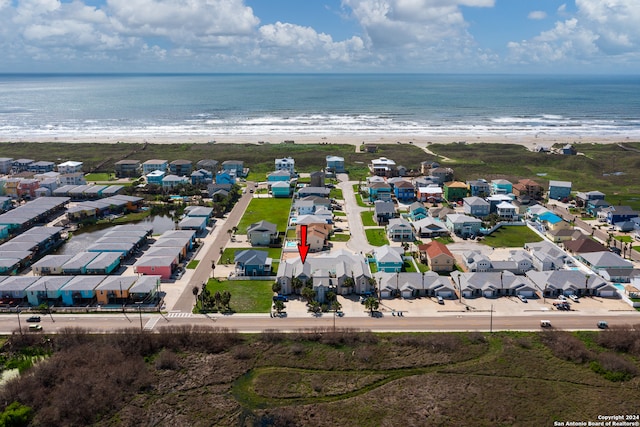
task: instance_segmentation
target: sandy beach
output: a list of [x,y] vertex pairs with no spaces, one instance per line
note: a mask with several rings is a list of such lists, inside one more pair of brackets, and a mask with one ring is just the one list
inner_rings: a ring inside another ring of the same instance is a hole
[[117,136],[109,135],[63,136],[16,138],[7,139],[3,142],[53,142],[76,143],[133,143],[168,144],[181,143],[204,144],[218,143],[249,144],[281,143],[285,141],[293,141],[297,144],[349,144],[358,147],[363,143],[374,144],[413,144],[424,148],[433,143],[444,144],[463,142],[470,144],[480,143],[503,144],[519,144],[531,149],[537,146],[551,147],[555,144],[574,144],[587,143],[606,144],[637,141],[637,139],[622,135],[584,138],[580,136],[559,134],[555,135],[501,134],[488,134],[472,137],[468,135],[439,135],[427,136],[423,135],[399,134],[384,135],[378,134],[365,134],[359,135],[351,134],[331,135],[303,134],[296,134],[242,135],[206,136],[202,135],[143,135],[125,135]]

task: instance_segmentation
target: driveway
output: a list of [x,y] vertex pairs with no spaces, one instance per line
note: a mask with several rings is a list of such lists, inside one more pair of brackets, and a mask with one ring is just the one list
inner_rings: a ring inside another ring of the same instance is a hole
[[342,191],[345,203],[344,210],[347,216],[351,236],[346,245],[348,249],[354,252],[359,252],[366,253],[371,251],[375,248],[368,243],[360,214],[362,212],[371,209],[358,206],[353,186],[359,183],[356,181],[348,181],[348,174],[338,174],[339,183],[338,186]]

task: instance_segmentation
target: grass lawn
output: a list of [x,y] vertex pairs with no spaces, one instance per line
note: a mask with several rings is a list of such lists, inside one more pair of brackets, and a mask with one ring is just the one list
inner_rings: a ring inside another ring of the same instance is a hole
[[373,219],[373,212],[369,211],[365,211],[360,213],[362,220],[362,222],[364,226],[377,226],[376,222]]
[[334,188],[330,190],[330,192],[329,197],[338,200],[342,200],[344,199],[342,189],[338,188]]
[[377,265],[373,259],[369,259],[369,267],[371,271],[372,274],[378,272],[377,267]]
[[350,240],[350,235],[346,234],[334,234],[331,238],[330,240],[336,242],[346,242]]
[[418,267],[419,272],[426,272],[430,270],[430,268],[426,264],[417,261],[416,263]]
[[113,219],[114,220],[108,219],[102,219],[97,221],[96,224],[111,224],[115,225],[122,224],[126,224],[132,222],[136,222],[147,218],[151,213],[150,209],[145,211],[129,213],[121,217]]
[[454,241],[451,237],[447,236],[442,236],[444,237],[437,237],[432,240],[434,240],[446,245],[447,244],[453,243]]
[[365,230],[366,236],[369,243],[374,246],[383,246],[389,244],[388,240],[386,236],[384,228],[369,228]]
[[538,242],[543,239],[526,226],[502,226],[482,240],[482,243],[492,247],[523,247],[525,243],[534,242]]
[[188,269],[195,269],[199,263],[199,260],[193,260],[189,262],[186,267]]
[[370,205],[365,203],[362,198],[362,197],[359,192],[357,184],[354,184],[353,187],[355,195],[355,196],[358,206],[363,207],[369,207]]
[[[218,260],[217,264],[232,264],[237,251],[253,249],[268,252],[268,257],[272,258],[275,261],[279,261],[281,256],[282,248],[273,248],[251,247],[244,248],[226,248]],[[230,262],[222,262],[228,260]]]
[[89,182],[107,182],[112,180],[115,179],[115,174],[111,173],[105,173],[90,173],[86,175],[85,176],[86,181]]
[[266,220],[276,224],[278,231],[285,231],[291,206],[291,200],[287,198],[283,199],[277,198],[253,198],[249,204],[245,213],[238,224],[238,234],[246,234],[248,226],[261,220]]
[[345,217],[346,215],[346,213],[341,211],[333,211],[333,215],[336,216]]
[[210,279],[207,284],[209,290],[213,295],[217,291],[222,293],[225,289],[231,293],[230,308],[237,313],[266,313],[270,311],[273,293],[271,288],[275,278],[274,280],[256,281],[247,280],[245,281],[220,281],[216,279]]
[[405,260],[403,264],[402,272],[417,272],[414,263],[408,260]]
[[633,242],[633,238],[631,236],[625,235],[619,235],[615,236],[616,241],[617,240],[624,243],[628,243]]

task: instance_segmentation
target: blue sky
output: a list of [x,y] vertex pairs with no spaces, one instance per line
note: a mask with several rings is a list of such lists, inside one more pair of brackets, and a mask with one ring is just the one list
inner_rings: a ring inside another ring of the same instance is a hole
[[402,72],[451,73],[612,73],[637,74],[640,67],[640,0],[235,0],[0,0],[0,72]]

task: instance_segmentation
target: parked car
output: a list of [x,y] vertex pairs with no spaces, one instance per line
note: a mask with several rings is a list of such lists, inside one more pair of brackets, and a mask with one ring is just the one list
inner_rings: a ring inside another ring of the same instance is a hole
[[527,298],[523,295],[518,295],[518,297],[523,303],[527,303],[528,302]]
[[341,228],[337,227],[333,229],[335,230],[333,231],[337,232],[341,232],[345,231]]
[[40,322],[41,321],[41,317],[39,316],[31,316],[27,318],[26,321],[30,323]]
[[288,302],[288,298],[287,296],[278,294],[278,295],[273,296],[273,301],[275,302],[277,301]]
[[572,301],[577,302],[579,299],[577,295],[572,294],[572,295],[569,296],[569,297]]
[[444,300],[442,296],[437,296],[437,300],[439,304],[444,304]]
[[608,328],[608,322],[606,321],[600,320],[602,321],[598,321],[597,326],[600,329],[604,329]]

